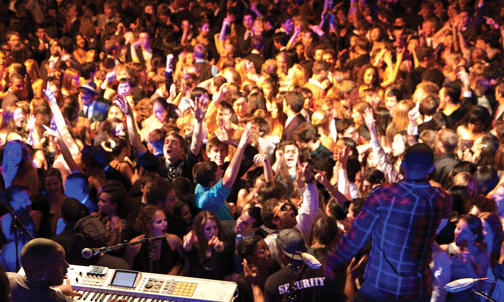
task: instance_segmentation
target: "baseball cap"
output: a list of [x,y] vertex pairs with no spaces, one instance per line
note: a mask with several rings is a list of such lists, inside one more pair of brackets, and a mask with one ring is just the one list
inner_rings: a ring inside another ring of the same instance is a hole
[[301,254],[307,251],[303,235],[299,231],[295,229],[285,229],[280,231],[277,237],[276,241],[277,245],[284,254],[291,259],[299,261],[303,261]]

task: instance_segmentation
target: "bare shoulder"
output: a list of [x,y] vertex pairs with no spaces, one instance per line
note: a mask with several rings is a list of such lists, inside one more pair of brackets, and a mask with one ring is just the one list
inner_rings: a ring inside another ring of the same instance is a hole
[[[133,242],[140,240],[144,238],[145,238],[145,234],[141,234],[133,238],[129,241],[130,243]],[[142,245],[140,244],[136,244],[134,245],[129,245],[128,248],[135,250],[140,250]]]
[[177,249],[182,245],[182,241],[178,236],[173,234],[165,233],[165,237],[167,241],[170,245],[173,250]]

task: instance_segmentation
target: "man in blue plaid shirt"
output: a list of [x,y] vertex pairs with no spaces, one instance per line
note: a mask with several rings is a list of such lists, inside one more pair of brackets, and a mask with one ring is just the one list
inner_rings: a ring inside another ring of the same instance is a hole
[[407,149],[401,168],[404,172],[405,179],[399,183],[381,186],[372,191],[366,201],[360,213],[356,218],[350,231],[342,238],[337,247],[328,257],[327,263],[330,270],[343,264],[350,259],[365,246],[368,241],[372,238],[372,246],[365,272],[363,284],[355,301],[429,301],[431,292],[431,275],[429,265],[431,258],[431,252],[436,230],[442,218],[446,217],[451,205],[445,193],[429,184],[427,177],[433,170],[433,153],[426,144],[417,144]]

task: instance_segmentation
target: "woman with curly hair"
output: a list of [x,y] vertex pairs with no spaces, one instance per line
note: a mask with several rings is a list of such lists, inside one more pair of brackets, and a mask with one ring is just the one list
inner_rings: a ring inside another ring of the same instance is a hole
[[[131,245],[126,248],[124,256],[133,270],[173,275],[177,275],[180,271],[182,267],[181,249],[182,245],[181,239],[176,235],[166,233],[167,223],[166,216],[162,210],[153,205],[148,205],[141,208],[135,223],[135,228],[143,233],[129,241],[134,242],[146,238],[164,236],[164,238],[150,242],[150,246],[146,244],[141,244]],[[151,255],[152,263],[149,263],[149,254]]]
[[366,95],[375,95],[382,99],[383,97],[383,90],[380,85],[380,79],[378,69],[370,64],[365,64],[367,65],[362,66],[359,72],[358,79],[359,90],[359,95],[363,96]]

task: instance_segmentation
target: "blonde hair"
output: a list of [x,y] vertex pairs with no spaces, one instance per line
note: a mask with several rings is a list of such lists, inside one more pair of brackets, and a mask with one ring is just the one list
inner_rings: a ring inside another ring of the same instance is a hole
[[408,114],[411,109],[413,105],[411,100],[403,100],[398,103],[396,108],[395,113],[390,124],[386,129],[386,143],[391,146],[394,137],[398,132],[407,130],[407,127],[409,122],[409,118]]
[[301,65],[296,63],[288,70],[290,71],[292,70],[291,86],[295,86],[302,87],[306,84],[307,80],[307,75],[305,69]]

